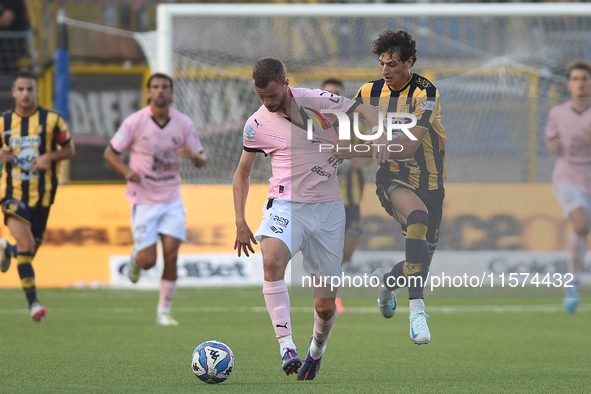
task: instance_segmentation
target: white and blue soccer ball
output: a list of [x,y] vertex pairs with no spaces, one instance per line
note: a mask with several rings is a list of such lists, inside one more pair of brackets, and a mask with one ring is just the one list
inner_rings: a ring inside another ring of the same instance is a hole
[[231,374],[234,368],[234,356],[230,348],[226,344],[214,340],[210,340],[202,343],[195,349],[192,356],[191,365],[194,374],[202,381],[206,383],[213,384],[224,382]]

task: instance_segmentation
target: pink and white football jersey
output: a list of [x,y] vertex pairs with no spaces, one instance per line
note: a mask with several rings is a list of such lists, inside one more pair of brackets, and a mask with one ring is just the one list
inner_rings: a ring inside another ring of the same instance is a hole
[[120,153],[126,150],[130,150],[129,167],[141,175],[140,183],[128,182],[125,198],[129,201],[136,204],[167,204],[182,199],[180,187],[181,181],[179,169],[179,157],[177,153],[180,147],[186,145],[200,153],[204,150],[190,118],[170,107],[168,122],[162,127],[153,119],[151,109],[147,106],[126,118],[110,142],[113,149]]
[[[331,94],[324,91],[289,87],[296,105],[292,105],[292,112],[297,108],[305,124],[297,124],[280,112],[270,113],[263,104],[246,122],[243,138],[244,150],[252,152],[263,152],[271,156],[273,177],[270,179],[269,198],[287,199],[295,202],[314,203],[333,201],[341,199],[337,170],[342,160],[335,158],[330,148],[319,150],[320,144],[337,144],[338,140],[337,132],[333,126],[337,119],[335,114],[320,114],[321,109],[335,109],[348,113],[353,111],[358,105],[355,101]],[[312,119],[314,127],[313,139],[307,139],[307,119]]]
[[561,146],[554,169],[553,176],[553,184],[570,184],[575,186],[584,193],[591,194],[591,144],[587,143],[583,137],[585,129],[591,128],[591,107],[589,107],[581,113],[577,113],[572,107],[572,99],[562,104],[554,107],[550,111],[547,127],[546,125],[545,135],[549,138],[559,137]]

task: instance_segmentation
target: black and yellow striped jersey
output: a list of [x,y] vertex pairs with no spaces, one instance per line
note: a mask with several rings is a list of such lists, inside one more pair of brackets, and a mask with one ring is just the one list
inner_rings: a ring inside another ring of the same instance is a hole
[[70,143],[70,135],[62,118],[57,112],[39,106],[35,112],[26,117],[20,116],[14,109],[6,112],[0,117],[0,126],[2,147],[10,146],[14,157],[12,161],[4,164],[0,186],[0,198],[20,200],[30,207],[48,207],[53,203],[58,183],[59,163],[53,160],[47,170],[37,173],[30,172],[34,167],[33,160],[48,152],[56,151],[59,145],[64,146]]
[[365,182],[364,173],[362,168],[351,168],[342,174],[339,174],[339,181],[341,189],[342,200],[345,207],[352,205],[360,205],[362,197],[364,184]]
[[368,105],[383,113],[385,120],[388,112],[394,112],[411,113],[417,117],[417,126],[428,130],[419,147],[412,158],[391,160],[381,165],[378,173],[390,172],[407,181],[413,187],[424,190],[434,190],[443,188],[443,182],[446,178],[445,159],[446,134],[441,122],[441,109],[439,101],[439,91],[430,81],[418,74],[413,73],[403,88],[397,91],[391,89],[382,79],[366,83],[359,90],[355,98],[358,102]]

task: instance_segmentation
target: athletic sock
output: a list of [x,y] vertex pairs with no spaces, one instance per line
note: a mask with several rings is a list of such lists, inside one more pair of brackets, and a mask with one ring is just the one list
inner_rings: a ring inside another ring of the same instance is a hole
[[23,290],[27,299],[30,308],[33,303],[37,301],[35,281],[35,276],[34,271],[32,265],[33,255],[28,252],[17,252],[17,267]]
[[157,313],[166,313],[170,314],[171,307],[176,292],[177,286],[176,280],[171,280],[161,279],[160,292],[159,302],[158,304]]
[[423,299],[410,299],[409,302],[409,312],[412,312],[417,309],[423,309],[423,311],[425,307]]
[[[280,344],[282,355],[284,351],[284,348],[291,347],[290,344],[293,345],[290,315],[290,300],[287,286],[284,280],[278,281],[264,281],[263,286],[263,292],[265,301],[276,336]],[[295,344],[293,347],[295,349]]]
[[320,357],[324,354],[326,347],[327,342],[329,338],[332,328],[338,316],[338,308],[335,307],[335,310],[333,316],[327,320],[322,320],[315,310],[314,313],[314,321],[313,338],[310,345],[310,356],[316,359]]
[[427,213],[421,210],[415,210],[408,215],[407,222],[407,231],[405,243],[405,248],[406,260],[396,264],[390,272],[385,275],[384,279],[384,283],[388,289],[394,290],[400,287],[407,286],[409,290],[409,299],[423,298],[423,289],[428,274],[430,263],[430,256],[428,243],[426,237],[429,221]]

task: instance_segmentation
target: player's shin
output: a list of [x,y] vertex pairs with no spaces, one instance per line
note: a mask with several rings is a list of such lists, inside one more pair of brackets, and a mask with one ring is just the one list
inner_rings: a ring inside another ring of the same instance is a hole
[[160,296],[157,310],[157,314],[164,313],[170,314],[171,310],[171,306],[176,292],[177,286],[176,280],[161,279]]
[[316,359],[320,358],[324,354],[329,336],[338,316],[338,310],[335,306],[334,310],[334,314],[327,320],[323,320],[315,309],[314,314],[314,323],[313,336],[312,340],[310,344],[310,355]]
[[21,279],[22,287],[25,293],[29,306],[30,307],[37,300],[36,291],[35,280],[35,276],[32,264],[33,257],[32,253],[24,252],[17,252],[17,266],[20,279]]
[[429,269],[430,261],[430,256],[428,244],[426,236],[429,221],[427,213],[421,210],[415,210],[408,215],[407,222],[407,234],[405,244],[406,261],[402,267],[404,275],[408,278],[409,299],[423,299],[423,290]]
[[263,292],[266,304],[273,326],[275,333],[280,345],[280,351],[282,356],[286,348],[291,348],[295,349],[292,338],[291,322],[290,317],[290,300],[287,286],[284,280],[270,282],[266,280],[263,284]]

